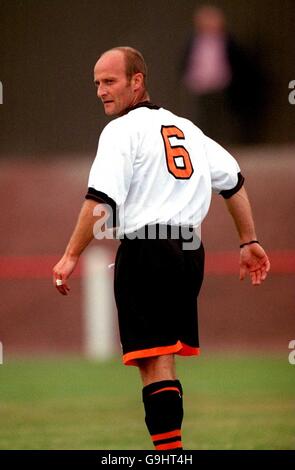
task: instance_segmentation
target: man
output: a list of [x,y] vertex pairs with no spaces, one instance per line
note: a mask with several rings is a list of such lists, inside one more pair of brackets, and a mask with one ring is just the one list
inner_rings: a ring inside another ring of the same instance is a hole
[[266,277],[270,266],[267,256],[257,240],[249,202],[243,184],[244,179],[234,158],[189,121],[150,103],[146,85],[147,69],[142,55],[132,48],[120,47],[103,53],[94,67],[94,81],[106,114],[118,117],[106,126],[100,137],[96,158],[90,172],[88,190],[77,224],[63,256],[53,270],[53,282],[61,294],[67,295],[69,290],[67,281],[74,269],[82,252],[93,238],[93,226],[102,219],[92,213],[99,202],[112,220],[119,213],[119,237],[121,241],[115,264],[115,289],[124,364],[138,366],[143,382],[143,399],[146,415],[145,420],[156,450],[182,449],[181,428],[183,414],[181,385],[176,375],[174,355],[198,355],[197,298],[203,280],[204,250],[198,236],[190,229],[199,227],[209,208],[212,188],[223,195],[237,227],[241,243],[240,266],[240,278],[244,279],[248,272],[254,285],[259,285]]
[[193,31],[185,48],[181,63],[181,71],[183,82],[188,94],[189,103],[193,104],[192,114],[193,120],[205,133],[218,142],[239,142],[248,143],[259,138],[259,118],[264,115],[263,111],[266,95],[266,82],[261,68],[250,52],[242,47],[229,30],[225,14],[219,7],[211,5],[196,6],[193,16]]

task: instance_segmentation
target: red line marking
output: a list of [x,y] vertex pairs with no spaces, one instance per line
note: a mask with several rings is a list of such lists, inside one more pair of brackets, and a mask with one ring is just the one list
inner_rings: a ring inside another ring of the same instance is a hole
[[[205,271],[208,274],[224,275],[239,274],[239,251],[236,252],[232,251],[226,252],[208,252],[206,256]],[[270,273],[277,274],[295,274],[295,250],[281,250],[279,251],[272,251],[268,252],[271,265]]]
[[[60,257],[52,255],[29,255],[25,256],[0,256],[0,279],[10,280],[25,279],[51,279],[53,266],[57,263]],[[206,252],[205,274],[209,275],[239,275],[239,252],[229,251],[224,252]],[[268,253],[270,258],[272,274],[295,274],[295,250],[287,250],[285,251],[273,251]],[[72,278],[78,278],[82,277],[82,272],[83,256],[72,276]]]
[[[41,255],[39,256],[30,255],[26,256],[0,256],[0,279],[51,279],[52,275],[52,270],[55,264],[59,261],[60,257],[48,255]],[[76,269],[71,277],[75,277],[76,278],[81,276],[81,262],[79,262]]]

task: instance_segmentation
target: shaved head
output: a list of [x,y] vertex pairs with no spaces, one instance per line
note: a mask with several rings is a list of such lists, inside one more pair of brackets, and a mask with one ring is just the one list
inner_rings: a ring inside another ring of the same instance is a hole
[[105,52],[100,56],[94,68],[94,82],[97,88],[97,95],[102,101],[107,115],[121,115],[129,108],[141,102],[149,99],[146,87],[147,68],[144,59],[140,52],[130,47],[116,47]]
[[146,87],[147,75],[147,66],[144,59],[142,54],[137,50],[131,47],[125,46],[119,46],[121,47],[116,47],[106,51],[101,54],[100,58],[107,54],[112,53],[116,51],[122,53],[124,59],[125,65],[125,70],[127,78],[131,79],[133,75],[137,73],[142,73],[143,77],[144,86]]

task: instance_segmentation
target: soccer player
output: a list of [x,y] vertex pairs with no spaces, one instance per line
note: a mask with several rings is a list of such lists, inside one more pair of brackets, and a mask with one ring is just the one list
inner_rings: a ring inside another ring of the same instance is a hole
[[87,194],[75,228],[63,256],[53,269],[53,283],[61,294],[68,295],[68,279],[75,267],[82,252],[94,237],[93,225],[102,220],[102,215],[92,215],[98,203],[117,227],[120,243],[115,262],[115,292],[124,364],[138,366],[142,378],[146,425],[156,450],[182,449],[181,430],[183,414],[182,387],[175,370],[175,354],[186,356],[199,354],[197,311],[197,298],[203,280],[204,250],[197,230],[208,212],[212,190],[222,195],[234,220],[240,240],[240,280],[249,274],[253,285],[259,285],[266,278],[270,265],[267,255],[257,240],[250,206],[244,186],[244,180],[237,162],[227,151],[208,137],[190,121],[151,103],[146,86],[147,68],[141,53],[129,47],[117,47],[102,54],[94,67],[94,83],[107,115],[116,118],[105,127],[100,136],[96,157],[90,171]]

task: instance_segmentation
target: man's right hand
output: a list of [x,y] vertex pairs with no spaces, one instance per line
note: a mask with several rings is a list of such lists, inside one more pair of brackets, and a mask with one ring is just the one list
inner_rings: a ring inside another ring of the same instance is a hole
[[69,286],[67,284],[67,280],[70,276],[74,270],[78,262],[79,258],[78,256],[70,256],[65,254],[60,260],[53,268],[53,284],[62,295],[67,295],[70,290]]

